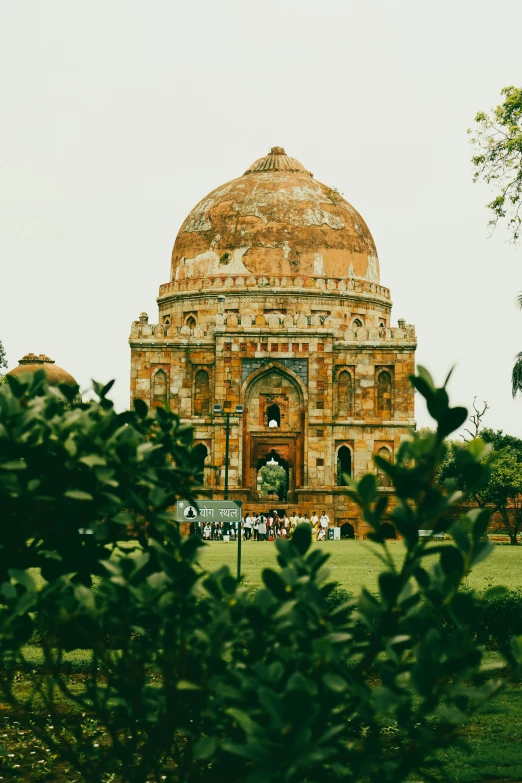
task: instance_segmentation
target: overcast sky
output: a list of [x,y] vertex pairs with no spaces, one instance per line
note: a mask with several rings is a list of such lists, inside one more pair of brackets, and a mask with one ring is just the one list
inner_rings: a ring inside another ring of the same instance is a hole
[[[522,249],[514,250],[501,230],[489,237],[485,204],[491,198],[488,188],[473,183],[467,132],[476,112],[498,104],[502,86],[522,84],[521,0],[444,0],[428,3],[417,0],[262,0],[201,0],[197,2],[111,0],[24,2],[0,0],[0,333],[12,368],[26,352],[47,353],[87,388],[91,379],[117,381],[113,396],[120,408],[129,404],[129,324],[145,309],[156,323],[158,286],[169,280],[170,256],[176,233],[187,213],[209,191],[244,172],[250,163],[278,144],[308,167],[320,181],[339,189],[364,217],[377,243],[383,284],[390,287],[394,304],[392,318],[417,324],[418,358],[441,382],[450,366],[457,365],[449,387],[453,402],[470,405],[475,395],[491,405],[485,424],[522,436],[522,400],[511,401],[510,372],[514,354],[522,348],[522,316],[513,301],[522,284]],[[430,423],[421,402],[417,406],[418,425]]]

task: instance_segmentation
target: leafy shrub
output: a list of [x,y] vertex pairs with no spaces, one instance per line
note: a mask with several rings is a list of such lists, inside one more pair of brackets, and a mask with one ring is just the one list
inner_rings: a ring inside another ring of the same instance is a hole
[[[87,782],[142,783],[147,780],[247,783],[297,783],[303,781],[402,781],[414,771],[426,777],[436,765],[436,750],[453,742],[456,728],[502,686],[482,664],[482,649],[473,639],[472,626],[480,610],[480,600],[458,590],[470,569],[487,555],[491,546],[484,538],[489,512],[475,509],[454,523],[447,512],[460,497],[450,488],[437,486],[434,478],[445,453],[444,439],[467,418],[465,409],[450,407],[445,389],[436,389],[424,370],[411,381],[426,399],[438,431],[403,443],[394,465],[380,459],[377,466],[394,481],[397,505],[390,511],[371,474],[348,488],[373,530],[383,564],[377,597],[363,590],[355,605],[350,596],[341,604],[326,570],[327,554],[311,545],[310,525],[298,526],[291,541],[278,540],[278,568],[263,571],[264,586],[252,600],[225,567],[206,575],[197,564],[200,538],[182,539],[169,509],[179,496],[189,497],[198,478],[190,453],[191,434],[171,412],[139,405],[136,411],[116,414],[106,396],[108,388],[96,387],[100,401],[76,404],[47,387],[41,375],[28,382],[11,380],[0,392],[0,613],[1,695],[20,721]],[[89,671],[72,686],[63,663],[65,651],[76,649],[88,639]],[[383,519],[390,517],[406,542],[404,561],[397,567],[390,556],[383,529]],[[483,477],[482,443],[474,442],[463,456],[468,483]],[[39,644],[45,664],[34,669],[23,648],[45,614]],[[449,530],[453,543],[436,546],[418,537],[418,529]],[[44,711],[51,722],[34,720],[35,709]],[[20,671],[26,676],[25,688],[19,686]]]
[[522,591],[517,590],[502,592],[496,595],[494,591],[485,596],[481,602],[481,608],[480,619],[475,629],[476,637],[479,643],[486,645],[489,649],[499,649],[504,650],[509,649],[512,637],[522,635]]

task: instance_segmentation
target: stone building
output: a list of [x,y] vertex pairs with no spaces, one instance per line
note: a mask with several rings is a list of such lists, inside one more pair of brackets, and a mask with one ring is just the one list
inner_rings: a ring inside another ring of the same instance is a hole
[[37,355],[33,353],[28,353],[18,361],[20,363],[6,374],[13,377],[19,377],[28,373],[33,373],[40,370],[44,371],[48,384],[51,386],[65,385],[74,388],[79,385],[72,375],[62,368],[56,365],[54,360],[44,354]]
[[[374,469],[373,454],[380,453],[391,459],[414,421],[414,396],[407,377],[414,370],[415,328],[401,320],[392,327],[390,291],[381,285],[378,258],[373,238],[363,218],[337,191],[320,183],[302,164],[277,147],[251,165],[244,175],[214,190],[192,210],[181,227],[173,248],[170,281],[159,287],[159,320],[152,325],[144,313],[131,327],[131,401],[139,397],[153,406],[165,404],[194,426],[196,447],[205,463],[205,492],[216,499],[223,496],[225,465],[225,419],[212,413],[214,403],[233,413],[237,404],[244,406],[244,414],[230,419],[229,497],[243,500],[250,509],[273,507],[321,512],[324,508],[338,524],[350,523],[358,534],[364,533],[356,511],[341,487],[343,471],[356,477]],[[270,504],[258,494],[258,470],[271,459],[286,470],[288,488],[286,500]]]

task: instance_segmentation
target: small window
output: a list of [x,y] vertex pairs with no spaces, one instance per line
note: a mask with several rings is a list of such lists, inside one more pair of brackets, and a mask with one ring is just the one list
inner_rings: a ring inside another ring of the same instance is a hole
[[268,344],[266,343],[262,343],[261,346],[261,351],[268,351]]
[[361,319],[357,318],[355,318],[352,324],[353,327],[358,329],[363,327],[363,323]]
[[320,352],[324,352],[324,344],[320,344],[320,342],[317,346],[317,350]]
[[271,351],[273,352],[277,352],[279,349],[278,344],[271,344]]
[[324,409],[324,402],[325,401],[321,400],[317,402],[317,409]]
[[298,352],[299,350],[299,344],[295,343],[293,343],[292,346],[292,351],[294,352]]
[[283,352],[287,352],[288,350],[288,344],[284,343],[283,342],[280,346],[280,351]]
[[325,384],[324,381],[317,381],[316,385],[317,387],[317,389],[324,389]]
[[251,342],[249,348],[250,346],[250,350],[256,352],[258,349],[258,343],[255,343]]
[[307,352],[309,349],[309,344],[305,343],[303,343],[302,346],[302,351]]
[[281,415],[279,406],[277,404],[273,404],[268,406],[266,414],[268,426],[270,428],[279,428],[281,423]]
[[324,465],[324,459],[322,458],[317,458],[316,461],[316,466],[319,467],[323,467]]
[[171,318],[170,314],[165,314],[163,317],[163,323],[169,325],[171,322]]
[[190,316],[186,321],[186,325],[191,329],[195,328],[197,324],[196,318],[194,316]]
[[325,437],[324,436],[324,430],[318,430],[320,429],[316,430],[316,437],[321,438]]
[[246,351],[246,343],[240,343],[240,351]]

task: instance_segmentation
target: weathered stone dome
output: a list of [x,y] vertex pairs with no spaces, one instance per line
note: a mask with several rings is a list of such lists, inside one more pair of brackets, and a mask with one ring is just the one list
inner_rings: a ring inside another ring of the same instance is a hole
[[60,367],[56,365],[54,361],[44,354],[36,355],[33,353],[29,353],[19,360],[18,366],[9,371],[7,375],[17,377],[29,372],[35,372],[43,369],[46,375],[49,385],[55,385],[64,384],[73,387],[78,387],[77,382],[72,375]]
[[268,155],[255,161],[242,176],[216,189],[203,199],[189,214],[178,233],[172,255],[172,280],[197,279],[238,275],[291,276],[338,278],[357,278],[379,283],[379,264],[374,241],[366,224],[357,211],[335,190],[319,182],[299,161],[286,155],[282,147],[273,147]]

